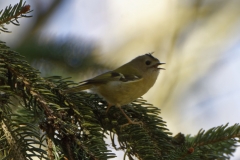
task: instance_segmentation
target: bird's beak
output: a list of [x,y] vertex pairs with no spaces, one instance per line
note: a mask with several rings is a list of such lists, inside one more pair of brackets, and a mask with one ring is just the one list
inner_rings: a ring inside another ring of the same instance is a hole
[[162,65],[167,63],[162,63],[160,62],[155,65],[157,69],[161,70],[165,70],[165,68],[158,68],[159,65]]

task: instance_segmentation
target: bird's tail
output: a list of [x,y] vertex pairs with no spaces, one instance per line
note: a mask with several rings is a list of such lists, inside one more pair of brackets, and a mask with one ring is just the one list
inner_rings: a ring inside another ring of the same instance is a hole
[[92,85],[90,84],[83,84],[79,85],[75,87],[70,88],[64,91],[64,93],[67,93],[65,94],[69,93],[73,93],[78,92],[92,88]]

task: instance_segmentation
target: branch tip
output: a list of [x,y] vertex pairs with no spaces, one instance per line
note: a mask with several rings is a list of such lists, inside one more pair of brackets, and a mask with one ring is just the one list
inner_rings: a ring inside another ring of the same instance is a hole
[[26,5],[21,8],[21,13],[27,13],[30,9],[30,5]]

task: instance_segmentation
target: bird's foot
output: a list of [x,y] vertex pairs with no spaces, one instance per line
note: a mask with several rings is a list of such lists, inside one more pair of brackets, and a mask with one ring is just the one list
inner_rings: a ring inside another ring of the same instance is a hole
[[141,128],[143,126],[143,122],[141,121],[136,121],[128,120],[128,123],[121,125],[121,128],[123,128],[127,126],[132,124],[133,125],[139,125]]

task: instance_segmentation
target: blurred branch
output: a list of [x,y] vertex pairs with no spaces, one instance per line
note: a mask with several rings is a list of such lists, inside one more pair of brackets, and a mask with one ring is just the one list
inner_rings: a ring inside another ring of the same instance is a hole
[[[20,44],[18,45],[22,46],[20,45],[26,42],[26,40],[32,39],[30,38],[34,36],[35,36],[38,31],[45,25],[47,21],[60,5],[66,1],[63,0],[55,0],[51,3],[51,7],[50,5],[47,11],[43,13],[39,13],[37,17],[37,21],[36,19],[35,23],[29,30],[25,37],[22,37],[21,41],[19,42]],[[35,1],[35,3],[40,3],[37,1]],[[36,6],[38,6],[37,4]]]
[[[172,38],[170,38],[171,42],[169,48],[169,50],[166,55],[167,55],[166,60],[168,65],[170,65],[174,67],[173,72],[176,74],[172,75],[175,77],[170,81],[169,85],[165,85],[165,90],[168,92],[163,92],[165,93],[161,95],[163,96],[161,103],[162,108],[164,108],[164,106],[168,106],[165,104],[168,103],[171,96],[170,96],[174,91],[174,90],[178,84],[179,80],[179,78],[181,78],[180,72],[182,69],[184,64],[179,60],[173,61],[173,57],[175,57],[174,53],[179,52],[181,52],[181,50],[178,46],[177,43],[181,40],[181,43],[185,43],[179,38],[180,37],[187,25],[190,25],[184,21],[180,21],[180,24],[173,26],[176,26],[173,32]],[[188,23],[195,23],[196,25],[196,21],[198,20],[199,15],[199,11],[201,7],[203,0],[195,0],[193,4],[193,12],[191,15],[191,21]],[[181,11],[180,14],[176,14],[177,17],[181,19],[181,16],[185,16],[185,14],[181,14]],[[178,12],[178,9],[177,11],[174,12]],[[170,64],[173,63],[175,64]]]

